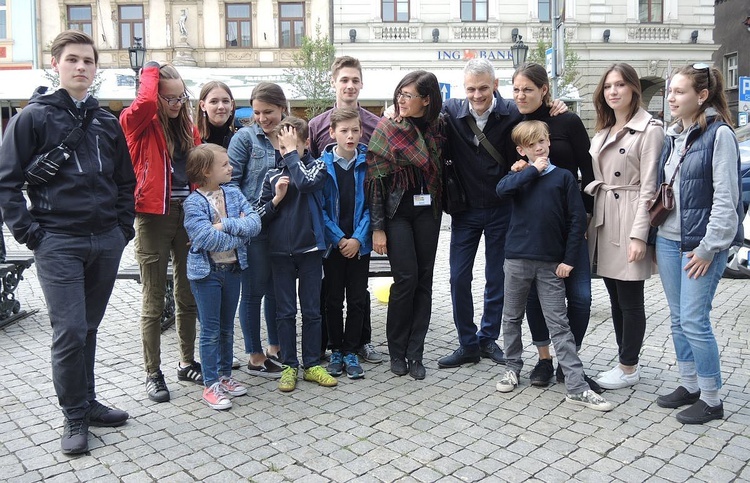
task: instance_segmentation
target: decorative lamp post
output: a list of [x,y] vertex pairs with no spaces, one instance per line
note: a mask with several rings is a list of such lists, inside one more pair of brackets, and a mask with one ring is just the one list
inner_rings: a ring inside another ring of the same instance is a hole
[[134,44],[128,48],[130,65],[131,69],[133,69],[135,73],[135,82],[136,96],[138,92],[140,83],[140,72],[144,64],[146,51],[141,42],[142,38],[134,37]]
[[517,40],[511,47],[512,60],[514,69],[516,69],[520,66],[524,64],[526,60],[528,52],[528,46],[524,44],[522,40],[522,36],[518,34]]

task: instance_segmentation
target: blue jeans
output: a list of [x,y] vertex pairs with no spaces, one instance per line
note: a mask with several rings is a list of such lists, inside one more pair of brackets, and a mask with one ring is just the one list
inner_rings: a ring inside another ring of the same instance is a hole
[[[580,349],[581,345],[589,324],[592,297],[591,292],[591,274],[588,248],[585,240],[583,240],[575,261],[574,268],[569,277],[564,279],[567,302],[567,314],[571,331],[575,339],[576,347]],[[547,346],[550,342],[550,336],[540,304],[535,285],[531,287],[526,314],[532,337],[532,341],[535,346]]]
[[705,275],[696,279],[689,278],[684,268],[689,260],[686,252],[681,252],[681,243],[656,236],[656,252],[660,275],[670,311],[672,336],[678,363],[694,362],[701,390],[718,390],[722,385],[718,346],[712,330],[710,319],[711,304],[727,261],[728,249],[716,254]]
[[246,354],[262,354],[263,350],[260,338],[261,328],[261,304],[263,300],[263,306],[269,345],[278,345],[278,334],[276,320],[276,299],[274,294],[270,262],[268,239],[264,234],[262,238],[256,237],[247,245],[247,256],[248,268],[242,272],[242,289],[241,304],[239,314],[240,324],[243,335]]
[[220,376],[231,376],[232,369],[234,320],[240,293],[241,276],[238,264],[234,264],[234,268],[218,269],[212,268],[211,272],[203,279],[190,281],[192,291],[196,302],[200,324],[199,350],[201,359],[204,383],[207,388],[218,381]]
[[272,255],[271,259],[274,288],[277,298],[277,311],[276,318],[283,365],[298,367],[296,322],[297,304],[297,279],[299,279],[299,304],[302,315],[302,345],[303,367],[310,368],[320,364],[320,351],[322,334],[320,300],[322,277],[322,250],[302,254],[287,256]]
[[85,416],[90,402],[95,399],[95,387],[94,370],[98,328],[103,318],[115,281],[121,256],[126,241],[121,229],[117,227],[101,235],[81,236],[47,233],[34,252],[37,273],[47,306],[52,331],[51,360],[53,385],[64,414],[68,419],[80,419]]
[[[450,279],[454,321],[457,331],[460,345],[471,350],[478,350],[480,344],[498,339],[500,332],[504,299],[504,272],[502,268],[505,256],[505,241],[511,212],[510,203],[499,207],[489,208],[474,208],[452,217],[451,224],[450,259]],[[473,278],[473,268],[477,249],[483,233],[485,238],[485,275],[484,308],[479,330],[474,322],[474,305],[471,286]]]

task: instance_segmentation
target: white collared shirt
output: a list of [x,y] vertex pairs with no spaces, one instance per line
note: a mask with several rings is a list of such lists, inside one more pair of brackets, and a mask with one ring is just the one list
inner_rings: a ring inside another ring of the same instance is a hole
[[[469,111],[472,116],[475,120],[478,127],[480,131],[483,131],[488,121],[490,115],[496,105],[496,99],[493,95],[493,99],[490,107],[480,116],[473,108],[469,101]],[[473,141],[475,146],[479,146],[479,141],[475,134]]]

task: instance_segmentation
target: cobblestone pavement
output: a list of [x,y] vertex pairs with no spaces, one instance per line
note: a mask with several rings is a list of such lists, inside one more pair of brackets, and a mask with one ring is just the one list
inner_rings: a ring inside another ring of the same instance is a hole
[[[750,370],[750,281],[722,280],[714,303],[713,320],[721,352],[726,419],[701,426],[683,426],[673,418],[676,411],[657,407],[655,398],[677,386],[677,375],[665,301],[658,277],[646,283],[648,329],[642,355],[642,380],[636,387],[604,393],[618,407],[604,414],[566,404],[561,383],[542,389],[528,386],[528,373],[536,359],[525,328],[525,365],[519,390],[504,395],[494,389],[502,367],[485,361],[457,369],[438,370],[436,360],[454,349],[457,342],[451,315],[448,268],[449,219],[443,221],[434,286],[432,321],[425,349],[426,380],[419,381],[390,374],[388,364],[364,364],[366,379],[354,381],[340,377],[338,387],[329,390],[300,380],[294,393],[281,394],[273,381],[251,376],[242,368],[234,374],[250,388],[248,396],[234,398],[234,407],[225,413],[211,410],[200,399],[200,387],[176,379],[177,354],[174,328],[163,334],[163,365],[173,400],[159,405],[146,399],[139,328],[140,288],[134,281],[118,281],[98,337],[97,386],[99,400],[130,412],[131,420],[121,428],[91,428],[90,453],[77,457],[62,456],[58,446],[63,422],[52,387],[49,364],[51,331],[33,267],[17,292],[25,308],[42,309],[36,314],[0,330],[0,481],[260,481],[569,481],[750,481],[750,417],[748,377]],[[589,375],[611,368],[617,356],[606,291],[601,280],[594,280],[591,322],[581,357]],[[385,352],[385,306],[373,299],[373,342]],[[482,283],[484,266],[480,251],[474,279]],[[474,282],[476,307],[481,307],[482,284]],[[241,354],[241,332],[236,327],[235,354]],[[133,264],[132,243],[122,263]]]

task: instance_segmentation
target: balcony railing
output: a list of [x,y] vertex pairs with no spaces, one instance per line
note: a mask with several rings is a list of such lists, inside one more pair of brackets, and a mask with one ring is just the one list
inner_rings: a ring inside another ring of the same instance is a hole
[[662,26],[641,26],[637,27],[632,27],[628,28],[628,40],[643,41],[649,41],[676,40],[678,37],[678,30]]

